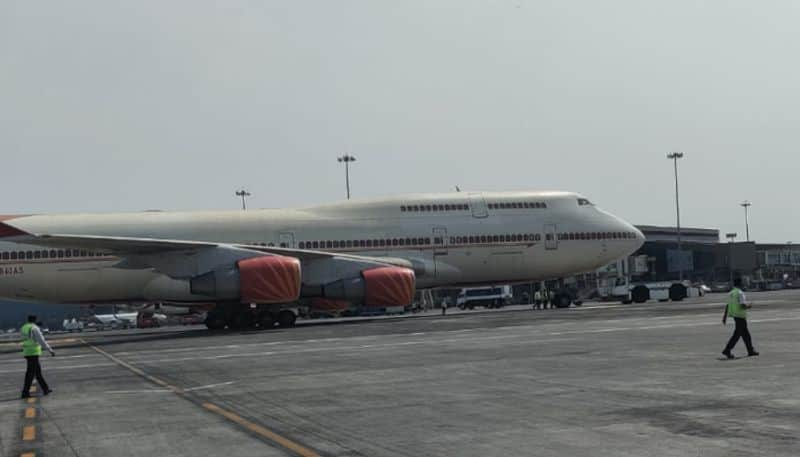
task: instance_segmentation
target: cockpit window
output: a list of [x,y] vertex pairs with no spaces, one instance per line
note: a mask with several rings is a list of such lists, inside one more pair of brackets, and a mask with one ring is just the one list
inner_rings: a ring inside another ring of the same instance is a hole
[[593,204],[587,199],[583,198],[579,198],[578,201],[578,205],[581,206],[593,206]]

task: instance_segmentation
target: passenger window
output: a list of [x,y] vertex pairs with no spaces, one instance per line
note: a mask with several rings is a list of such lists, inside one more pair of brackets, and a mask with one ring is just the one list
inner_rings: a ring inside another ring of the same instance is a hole
[[298,243],[298,248],[300,249],[304,249],[305,247],[305,242],[302,241]]
[[406,212],[406,206],[401,206],[401,212]]
[[405,246],[406,242],[405,242],[406,240],[402,238],[400,239],[399,240],[399,245],[401,246]]
[[34,251],[34,259],[40,259],[42,254],[42,252],[40,251]]
[[526,241],[530,241],[530,238],[528,234],[524,234],[523,236],[523,240]]
[[451,205],[447,204],[444,205],[445,211],[450,211],[451,209]]
[[544,238],[548,241],[552,241],[553,237],[552,238],[552,234],[548,233],[547,235],[546,233],[546,238]]
[[27,251],[26,254],[26,259],[30,260],[33,259],[33,252],[31,251]]
[[71,258],[72,256],[72,251],[70,250],[65,250],[64,253],[66,258]]
[[339,248],[339,242],[338,240],[334,240],[333,243],[333,248]]

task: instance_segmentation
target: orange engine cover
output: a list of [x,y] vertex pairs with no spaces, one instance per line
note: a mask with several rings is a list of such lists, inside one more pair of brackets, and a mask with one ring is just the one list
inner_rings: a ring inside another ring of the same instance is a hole
[[240,294],[242,303],[256,303],[261,304],[284,303],[296,301],[300,296],[301,274],[300,261],[295,258],[283,256],[262,256],[241,260],[237,262],[240,280]]
[[415,275],[412,269],[397,267],[381,267],[363,271],[362,273],[365,283],[365,292],[364,305],[370,307],[403,306],[409,305],[413,302],[415,291]]

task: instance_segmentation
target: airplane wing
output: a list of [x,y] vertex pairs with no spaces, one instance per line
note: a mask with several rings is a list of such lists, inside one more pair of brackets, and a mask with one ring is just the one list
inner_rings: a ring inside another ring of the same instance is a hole
[[260,253],[293,257],[303,260],[325,259],[334,257],[361,260],[378,261],[385,264],[412,268],[411,262],[398,258],[365,256],[288,248],[251,245],[195,241],[103,236],[59,234],[42,234],[12,240],[21,243],[28,243],[50,247],[77,248],[92,250],[105,250],[121,256],[132,255],[143,255],[183,251],[199,250],[207,248],[226,247]]
[[364,256],[287,248],[195,241],[66,234],[28,234],[5,239],[17,243],[52,247],[109,252],[120,259],[112,268],[127,269],[151,269],[181,283],[190,290],[192,296],[221,300],[240,299],[244,303],[283,303],[296,300],[300,296],[367,300],[374,304],[409,304],[413,299],[415,288],[415,265],[405,259]]

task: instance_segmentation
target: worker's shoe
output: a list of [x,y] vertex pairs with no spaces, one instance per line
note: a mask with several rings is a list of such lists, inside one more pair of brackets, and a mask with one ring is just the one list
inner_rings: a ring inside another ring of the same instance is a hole
[[49,389],[44,389],[43,391],[43,395],[46,396],[53,392],[53,390],[48,388]]
[[727,351],[723,351],[722,354],[728,359],[735,359],[735,357],[732,353]]
[[760,353],[756,351],[752,351],[748,352],[748,354],[749,357],[758,356],[760,355]]

